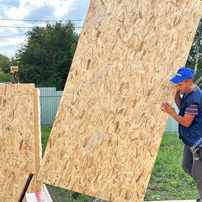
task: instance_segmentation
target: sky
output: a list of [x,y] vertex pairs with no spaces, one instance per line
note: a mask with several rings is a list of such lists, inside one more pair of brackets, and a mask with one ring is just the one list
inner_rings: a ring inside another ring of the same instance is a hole
[[[69,19],[73,20],[77,27],[81,27],[85,19],[88,9],[89,4],[89,0],[0,0],[0,54],[7,55],[5,56],[11,57],[15,56],[16,51],[20,49],[26,42],[26,35],[27,31],[32,30],[26,27],[41,26],[45,26],[47,22],[35,21],[26,21],[27,20],[59,20],[57,21],[64,20],[69,20]],[[22,22],[21,20],[26,20]],[[27,28],[21,28],[25,27]],[[80,31],[80,29],[77,30]]]

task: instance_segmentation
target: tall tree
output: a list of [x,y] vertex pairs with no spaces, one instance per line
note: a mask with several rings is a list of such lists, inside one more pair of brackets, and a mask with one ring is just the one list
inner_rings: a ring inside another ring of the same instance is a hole
[[1,84],[3,82],[9,82],[11,81],[11,77],[6,70],[9,69],[10,65],[10,59],[6,56],[0,54],[0,80]]
[[37,27],[33,28],[32,31],[27,33],[28,40],[27,44],[18,51],[16,55],[16,60],[19,67],[19,71],[20,81],[26,83],[30,82],[35,84],[39,87],[55,87],[59,90],[62,90],[64,87],[66,79],[68,75],[77,44],[79,37],[75,30],[74,26],[70,21],[66,24],[57,23],[53,25],[48,24],[45,28]]
[[197,84],[202,88],[202,18],[201,18],[196,32],[192,46],[186,63],[186,66],[193,68],[195,71],[196,69],[195,82]]
[[10,65],[10,59],[6,56],[0,54],[0,71],[3,71],[5,67]]

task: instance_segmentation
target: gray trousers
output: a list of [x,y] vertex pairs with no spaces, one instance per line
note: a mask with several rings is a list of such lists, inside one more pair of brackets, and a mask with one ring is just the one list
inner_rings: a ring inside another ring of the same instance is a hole
[[[185,172],[191,176],[196,181],[197,187],[201,198],[202,200],[202,149],[199,150],[198,153],[192,153],[191,149],[187,146],[186,145],[184,146],[183,159],[182,166]],[[199,156],[200,155],[201,160],[198,158]]]

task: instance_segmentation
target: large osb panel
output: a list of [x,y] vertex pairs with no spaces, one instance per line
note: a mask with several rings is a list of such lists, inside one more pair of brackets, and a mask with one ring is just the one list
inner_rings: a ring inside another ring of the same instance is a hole
[[[30,173],[36,174],[38,165],[38,148],[40,142],[36,142],[37,138],[39,135],[37,128],[38,128],[38,116],[35,109],[38,105],[36,95],[37,97],[37,92],[33,84],[29,84],[5,84],[0,84],[0,163],[0,202],[17,202],[19,198],[27,179]],[[34,190],[34,184],[33,187]]]
[[120,202],[126,201],[133,202],[142,201],[151,173],[166,124],[167,116],[160,110],[162,101],[172,102],[174,93],[168,83],[168,78],[174,73],[178,66],[185,63],[190,49],[199,19],[201,8],[200,1],[176,0],[149,0],[145,1],[133,0],[92,0],[84,29],[81,36],[59,109],[52,131],[40,172],[39,179],[44,179],[45,182],[106,200]]

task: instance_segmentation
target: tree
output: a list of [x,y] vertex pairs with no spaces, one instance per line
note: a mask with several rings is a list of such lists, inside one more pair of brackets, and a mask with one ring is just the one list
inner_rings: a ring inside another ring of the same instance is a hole
[[10,82],[11,80],[11,76],[6,72],[4,71],[7,69],[9,69],[10,65],[10,59],[6,56],[0,54],[0,83],[5,82]]
[[198,86],[202,88],[202,18],[201,18],[197,29],[191,49],[186,63],[186,66],[190,67],[195,70],[196,70],[195,81],[195,82]]
[[12,79],[11,75],[1,72],[0,73],[0,83],[11,82]]
[[0,71],[4,71],[3,70],[5,67],[10,65],[10,59],[6,56],[0,54]]
[[79,37],[75,30],[74,26],[70,21],[64,25],[60,23],[53,25],[48,24],[45,28],[38,27],[34,27],[31,31],[27,33],[28,40],[27,44],[22,47],[16,54],[16,62],[19,66],[19,70],[20,82],[27,83],[35,83],[39,87],[55,87],[59,90],[63,89],[68,75]]

